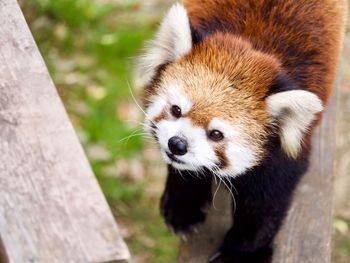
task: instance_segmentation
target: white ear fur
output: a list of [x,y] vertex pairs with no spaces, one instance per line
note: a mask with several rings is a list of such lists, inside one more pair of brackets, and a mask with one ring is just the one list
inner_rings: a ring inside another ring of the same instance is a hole
[[158,32],[154,40],[148,43],[144,55],[141,56],[138,61],[138,65],[136,71],[136,78],[138,78],[139,85],[148,84],[156,74],[158,67],[164,64],[176,61],[177,60],[188,53],[192,47],[192,41],[190,24],[187,12],[183,5],[176,3],[170,9],[164,18],[161,24]]
[[322,103],[318,96],[310,92],[302,90],[293,90],[276,93],[267,98],[267,102],[268,110],[271,116],[279,121],[281,135],[280,136],[283,150],[291,157],[296,158],[300,150],[303,133],[307,130],[314,119],[317,113],[321,112],[323,109]]

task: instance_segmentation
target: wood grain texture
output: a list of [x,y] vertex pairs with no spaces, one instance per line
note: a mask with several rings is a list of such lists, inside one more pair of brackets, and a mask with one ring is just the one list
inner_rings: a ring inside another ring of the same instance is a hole
[[[316,130],[313,139],[313,149],[311,157],[311,165],[308,172],[304,177],[298,187],[287,217],[283,226],[276,240],[276,248],[273,263],[330,263],[331,257],[332,207],[332,196],[335,152],[335,133],[337,110],[338,92],[336,89],[328,106],[322,122]],[[187,242],[181,241],[178,263],[202,263],[206,262],[220,244],[224,236],[225,230],[229,228],[230,205],[228,193],[221,186],[216,202],[222,204],[219,214],[215,209],[211,209],[207,220],[199,229],[199,233],[191,235]]]
[[15,0],[0,0],[0,148],[0,234],[9,262],[54,263],[104,262],[129,258],[129,251],[120,236],[117,226],[80,145],[34,41],[27,26],[24,18]]
[[214,182],[212,189],[215,194],[213,199],[213,203],[210,207],[205,223],[198,226],[198,233],[188,236],[187,240],[182,240],[180,247],[180,252],[178,258],[178,263],[206,263],[215,250],[220,246],[225,234],[232,224],[231,207],[231,194],[227,191],[222,183],[215,184]]

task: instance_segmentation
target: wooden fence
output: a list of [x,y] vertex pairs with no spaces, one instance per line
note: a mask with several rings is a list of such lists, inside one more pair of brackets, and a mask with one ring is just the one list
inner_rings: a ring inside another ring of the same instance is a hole
[[[130,254],[120,235],[116,224],[81,147],[18,5],[15,0],[0,0],[0,170],[0,262],[48,262],[52,263],[109,262],[130,259]],[[335,129],[337,106],[337,92],[335,92],[324,119],[314,136],[311,168],[299,186],[285,223],[277,239],[274,263],[329,263],[331,250],[332,192],[332,181],[335,151]],[[212,210],[205,224],[199,228],[199,233],[191,236],[187,242],[181,242],[178,262],[198,263],[207,262],[208,257],[217,247],[230,223],[230,199],[224,191],[220,190],[215,200],[216,208]]]

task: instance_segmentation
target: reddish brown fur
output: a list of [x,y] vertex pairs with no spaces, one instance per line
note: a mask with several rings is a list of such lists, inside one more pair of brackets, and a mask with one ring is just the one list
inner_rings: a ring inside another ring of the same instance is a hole
[[[193,121],[199,125],[206,126],[215,116],[233,122],[238,119],[242,119],[242,115],[248,116],[252,113],[258,123],[266,123],[268,117],[265,108],[264,99],[273,80],[272,78],[279,72],[279,64],[274,58],[256,51],[252,50],[251,45],[247,42],[228,34],[218,33],[195,46],[191,53],[180,61],[179,66],[185,68],[191,72],[198,71],[198,65],[209,68],[211,72],[198,73],[195,75],[203,74],[203,81],[202,86],[192,89],[190,85],[194,85],[194,81],[189,77],[190,83],[184,83],[189,88],[185,91],[195,103],[189,115]],[[211,85],[208,78],[213,77]],[[234,53],[230,52],[230,49],[235,49]],[[223,83],[223,75],[227,84]],[[240,63],[245,67],[239,67]],[[218,48],[221,52],[216,52]],[[237,112],[241,112],[238,116]]]
[[154,118],[154,122],[158,122],[161,121],[161,120],[166,118],[167,116],[167,114],[165,110],[160,113],[162,114],[160,114],[156,117]]
[[241,37],[250,41],[254,48],[275,56],[278,58],[287,74],[297,81],[301,87],[317,94],[323,102],[327,102],[330,96],[335,76],[342,37],[343,29],[347,8],[347,0],[309,0],[305,1],[287,0],[282,1],[270,0],[182,0],[183,3],[188,11],[192,25],[198,30],[209,31],[225,31]]
[[227,167],[229,164],[229,162],[225,153],[225,149],[223,148],[220,148],[216,149],[216,156],[218,157],[219,161],[219,167],[220,169],[223,168]]

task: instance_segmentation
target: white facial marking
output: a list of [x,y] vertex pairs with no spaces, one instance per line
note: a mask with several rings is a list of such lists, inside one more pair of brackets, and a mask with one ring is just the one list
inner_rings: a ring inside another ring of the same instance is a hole
[[256,156],[253,149],[249,148],[249,142],[245,141],[243,138],[241,129],[238,126],[234,127],[230,124],[225,121],[214,118],[209,125],[209,129],[215,129],[220,131],[224,134],[225,146],[225,151],[226,157],[228,161],[228,167],[226,167],[219,172],[219,175],[226,176],[236,176],[243,173],[254,165],[256,158]]
[[280,124],[281,134],[280,133],[281,139],[282,147],[287,154],[293,158],[297,157],[301,147],[301,142],[303,135],[307,130],[310,125],[315,118],[315,115],[323,110],[322,103],[318,96],[310,92],[302,90],[294,90],[277,93],[272,95],[267,98],[268,109],[271,116],[279,120]]
[[238,129],[236,129],[231,125],[225,121],[217,118],[213,118],[215,119],[212,119],[208,126],[209,131],[210,130],[214,130],[215,129],[221,131],[224,135],[225,139],[226,138],[234,139],[239,137],[240,133]]
[[164,98],[161,96],[154,96],[151,98],[151,102],[145,112],[145,118],[144,122],[145,130],[150,133],[152,133],[153,120],[162,113],[162,112],[165,108],[167,104],[166,98]]
[[[182,95],[178,88],[177,89],[176,86],[172,88],[169,88],[169,90],[167,93],[168,100],[170,104],[170,105],[174,105],[179,106],[181,110],[183,115],[188,113],[190,110],[193,104],[192,103],[189,99],[186,98],[186,96]],[[166,96],[165,93],[164,96]]]
[[155,96],[152,101],[146,112],[147,116],[145,117],[148,119],[152,119],[159,115],[164,109],[167,104],[166,98],[164,98],[161,96]]
[[244,173],[247,169],[251,168],[254,164],[256,157],[254,153],[249,147],[239,143],[237,143],[231,142],[233,143],[229,143],[226,151],[227,157],[228,158],[230,162],[230,166],[227,168],[223,170],[223,174],[226,175],[230,176],[235,176]]
[[175,105],[180,107],[183,115],[189,112],[192,106],[192,102],[183,95],[181,91],[178,87],[174,85],[174,86],[168,88],[167,92],[162,92],[158,95],[151,97],[149,106],[146,111],[146,116],[145,121],[146,125],[150,126],[155,118],[161,114],[164,110],[168,110],[171,106]]

